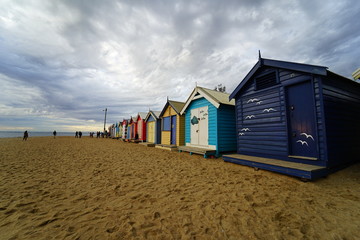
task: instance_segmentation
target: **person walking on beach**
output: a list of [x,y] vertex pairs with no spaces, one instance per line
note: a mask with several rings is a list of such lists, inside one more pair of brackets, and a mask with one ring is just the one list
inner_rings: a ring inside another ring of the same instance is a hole
[[27,130],[24,132],[23,141],[25,140],[26,141],[28,137],[28,133]]
[[82,132],[80,130],[79,132],[79,138],[83,137],[82,136]]
[[54,130],[53,133],[54,138],[56,138],[56,134],[57,134],[56,130]]
[[78,138],[78,131],[76,131],[75,136],[75,138]]

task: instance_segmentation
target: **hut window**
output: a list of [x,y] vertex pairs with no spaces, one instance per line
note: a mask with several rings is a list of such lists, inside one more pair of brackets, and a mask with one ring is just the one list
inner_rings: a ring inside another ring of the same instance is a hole
[[163,131],[170,131],[171,129],[170,121],[170,117],[164,117],[163,120]]
[[273,72],[263,75],[260,76],[255,79],[256,85],[256,90],[259,90],[274,86],[275,85],[278,83],[277,79],[277,75],[276,71],[273,71]]

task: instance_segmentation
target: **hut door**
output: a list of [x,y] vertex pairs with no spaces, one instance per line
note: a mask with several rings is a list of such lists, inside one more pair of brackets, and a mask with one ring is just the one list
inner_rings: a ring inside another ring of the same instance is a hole
[[199,116],[199,112],[198,108],[191,110],[190,128],[191,140],[191,144],[198,145],[199,143],[199,120],[200,120]]
[[148,139],[147,141],[151,143],[154,143],[155,142],[154,135],[155,134],[154,127],[155,123],[154,121],[152,122],[148,122],[147,126],[148,132],[148,136],[147,134]]
[[208,146],[208,108],[207,106],[205,107],[197,108],[191,110],[191,121],[190,119],[191,125],[191,144],[197,145]]
[[174,116],[171,116],[171,140],[170,144],[176,144],[176,115],[172,115]]
[[314,160],[318,157],[317,146],[317,141],[315,123],[315,113],[313,91],[312,85],[310,81],[305,82],[290,86],[286,88],[287,100],[288,123],[289,145],[289,154],[295,157],[297,156],[304,157]]

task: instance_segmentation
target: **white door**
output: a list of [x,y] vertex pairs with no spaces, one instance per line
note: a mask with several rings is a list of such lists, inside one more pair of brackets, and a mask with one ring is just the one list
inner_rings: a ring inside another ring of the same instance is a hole
[[205,107],[197,108],[191,110],[191,116],[190,121],[191,131],[190,129],[191,135],[191,144],[195,145],[208,146],[208,108],[207,106]]

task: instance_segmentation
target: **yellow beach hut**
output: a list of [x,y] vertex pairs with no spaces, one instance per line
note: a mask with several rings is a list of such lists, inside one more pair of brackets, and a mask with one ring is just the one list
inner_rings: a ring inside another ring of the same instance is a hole
[[177,146],[184,145],[185,139],[185,120],[184,116],[180,114],[181,111],[185,104],[184,102],[173,101],[168,99],[165,105],[159,116],[161,120],[161,144],[159,144],[155,147],[171,150],[177,150]]

